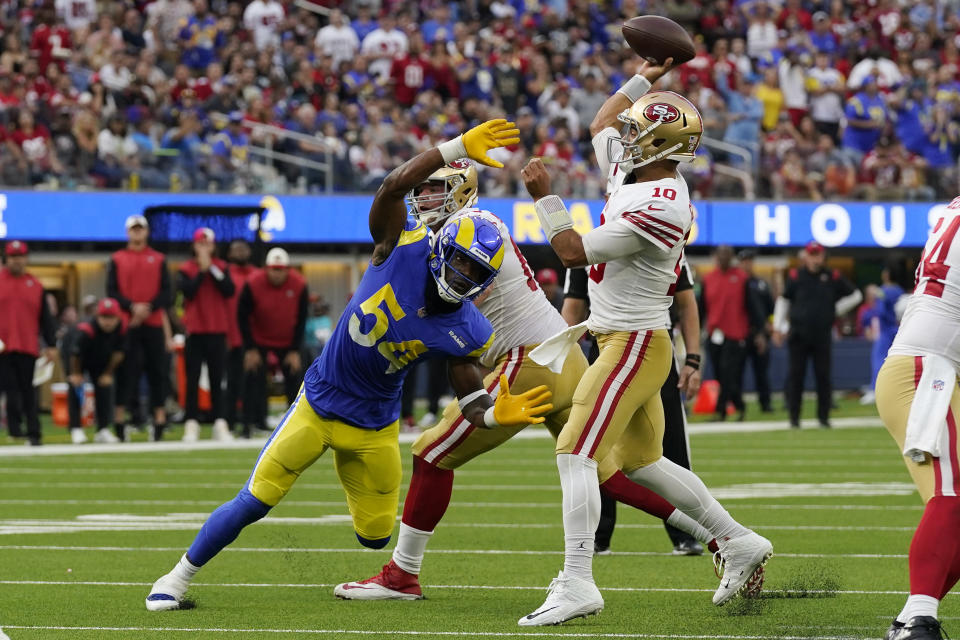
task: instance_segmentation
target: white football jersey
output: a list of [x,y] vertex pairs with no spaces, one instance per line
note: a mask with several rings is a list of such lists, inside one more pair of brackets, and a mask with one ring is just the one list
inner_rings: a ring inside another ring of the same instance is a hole
[[925,245],[916,274],[916,288],[909,300],[897,334],[889,351],[890,355],[940,355],[949,358],[960,373],[960,242],[955,242],[960,226],[960,197],[954,199],[935,224]]
[[588,287],[591,309],[588,325],[590,330],[601,333],[655,329],[664,327],[664,318],[670,307],[683,255],[683,251],[693,219],[688,189],[684,179],[678,175],[673,178],[621,185],[609,198],[601,216],[601,225],[620,225],[644,240],[641,250],[630,255],[590,267]]
[[504,242],[504,258],[499,274],[476,306],[490,322],[495,332],[493,344],[481,357],[480,362],[484,367],[492,367],[501,355],[518,346],[535,345],[566,329],[567,325],[560,314],[547,299],[535,279],[534,274],[516,245],[502,220],[488,211],[476,208],[468,208],[460,211],[449,219],[451,221],[466,215],[478,216],[496,225]]
[[280,42],[278,30],[285,16],[283,5],[275,0],[266,1],[262,0],[255,0],[246,7],[243,17],[244,26],[253,33],[254,43],[258,50],[262,50],[269,46],[278,46]]
[[56,0],[55,4],[55,8],[58,15],[64,22],[68,28],[72,31],[88,26],[97,19],[97,9],[95,0]]

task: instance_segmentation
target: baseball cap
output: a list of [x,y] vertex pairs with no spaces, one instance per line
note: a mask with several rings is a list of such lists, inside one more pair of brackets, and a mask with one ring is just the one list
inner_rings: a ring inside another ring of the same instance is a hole
[[145,228],[150,228],[147,219],[142,215],[138,214],[134,214],[127,217],[125,224],[125,229],[128,230],[135,226],[141,226]]
[[824,247],[820,243],[816,241],[811,241],[806,244],[804,249],[807,254],[814,255],[818,255],[824,253],[825,251]]
[[108,297],[100,300],[97,306],[97,315],[112,316],[120,316],[120,308],[118,302],[112,298]]
[[558,276],[556,271],[551,268],[544,268],[536,272],[535,278],[539,284],[558,284]]
[[244,119],[244,112],[236,110],[229,113],[228,118],[230,123],[242,123]]
[[756,254],[754,250],[750,249],[742,249],[737,255],[738,260],[751,260],[755,258]]
[[196,242],[203,242],[201,241],[214,242],[215,240],[215,234],[213,230],[207,227],[203,227],[196,229],[193,235],[193,241]]
[[267,254],[265,262],[266,267],[271,268],[279,268],[288,267],[290,262],[288,253],[283,249],[279,247],[273,247]]
[[18,240],[13,240],[6,243],[5,252],[6,256],[20,256],[27,255],[28,251],[28,247],[25,242]]

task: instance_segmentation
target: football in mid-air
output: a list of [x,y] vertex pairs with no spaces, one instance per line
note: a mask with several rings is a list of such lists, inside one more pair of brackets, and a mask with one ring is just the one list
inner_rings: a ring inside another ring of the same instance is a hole
[[629,46],[641,57],[661,64],[668,58],[673,57],[673,67],[688,62],[696,55],[693,41],[685,29],[677,23],[666,17],[651,15],[632,18],[623,24],[622,33]]

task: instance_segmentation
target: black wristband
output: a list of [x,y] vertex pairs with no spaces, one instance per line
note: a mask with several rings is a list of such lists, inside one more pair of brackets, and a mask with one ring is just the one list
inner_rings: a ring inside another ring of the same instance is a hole
[[696,354],[687,354],[685,361],[685,365],[699,371],[701,359],[700,355]]

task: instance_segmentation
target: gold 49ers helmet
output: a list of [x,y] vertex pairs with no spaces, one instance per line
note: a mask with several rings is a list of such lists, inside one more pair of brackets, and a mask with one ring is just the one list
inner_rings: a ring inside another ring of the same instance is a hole
[[[623,164],[625,170],[629,171],[663,159],[685,162],[693,161],[703,133],[702,119],[697,109],[689,100],[671,91],[659,91],[644,95],[628,110],[617,116],[624,125],[619,138],[614,137],[608,140],[608,159],[613,163]],[[613,143],[622,144],[623,152],[618,154]]]
[[[406,198],[407,205],[420,222],[429,226],[446,219],[458,211],[476,205],[478,198],[478,173],[473,164],[466,160],[455,160],[431,174],[426,181],[411,191]],[[441,194],[421,194],[422,187],[430,183],[441,184],[444,188],[441,199]]]

